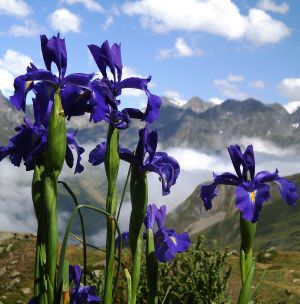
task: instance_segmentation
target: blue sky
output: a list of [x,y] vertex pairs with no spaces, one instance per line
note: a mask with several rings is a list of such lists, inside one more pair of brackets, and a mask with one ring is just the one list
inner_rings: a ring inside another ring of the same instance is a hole
[[[133,1],[73,0],[50,0],[46,1],[30,0],[0,0],[0,89],[7,95],[11,94],[13,78],[24,71],[30,59],[39,67],[43,67],[38,34],[44,33],[51,37],[59,31],[66,40],[68,55],[68,72],[97,72],[97,68],[88,52],[87,44],[101,44],[106,38],[111,42],[121,42],[125,76],[152,76],[153,83],[150,87],[151,91],[159,95],[168,95],[180,104],[195,95],[205,100],[212,100],[217,103],[228,98],[243,99],[252,96],[267,103],[276,102],[288,105],[290,112],[300,105],[300,1],[294,0],[285,2],[281,0],[147,0]],[[127,102],[143,104],[145,99],[142,93],[138,94],[128,91],[125,98]]]

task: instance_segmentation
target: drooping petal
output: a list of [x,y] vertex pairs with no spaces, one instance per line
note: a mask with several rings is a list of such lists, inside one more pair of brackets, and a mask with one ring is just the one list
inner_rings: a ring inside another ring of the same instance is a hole
[[61,90],[61,94],[62,104],[66,118],[69,120],[72,116],[77,116],[84,115],[89,107],[88,103],[90,99],[91,95],[89,91],[81,88],[77,86],[70,85],[66,87],[65,87]]
[[27,72],[26,76],[28,81],[46,81],[55,85],[58,83],[58,80],[56,75],[52,74],[52,72],[47,70],[42,69],[38,69],[33,63],[30,63],[30,66],[27,67]]
[[157,224],[158,228],[160,228],[164,227],[165,223],[166,213],[166,207],[167,209],[166,205],[162,205],[157,211],[155,215],[155,217]]
[[174,158],[170,157],[167,153],[163,152],[156,152],[151,163],[145,163],[147,164],[142,167],[143,170],[157,173],[160,177],[162,184],[162,195],[166,195],[170,193],[170,187],[175,184],[178,176],[180,172],[180,167],[178,163]]
[[145,111],[143,120],[147,122],[147,123],[151,123],[155,122],[158,118],[159,114],[159,110],[162,103],[162,99],[158,96],[150,93],[149,90],[147,90],[145,91],[148,98],[147,106]]
[[119,153],[120,159],[121,159],[133,165],[138,165],[135,157],[133,152],[130,150],[126,148],[120,147],[119,149]]
[[91,112],[90,121],[91,119],[95,123],[102,121],[108,114],[108,109],[109,109],[104,97],[103,92],[100,81],[94,81],[90,84],[91,96],[90,102],[91,106]]
[[284,201],[285,202],[289,205],[291,206],[295,205],[296,202],[298,198],[297,188],[295,183],[288,180],[280,177],[273,181],[279,185],[279,189],[282,197]]
[[51,65],[53,61],[56,65],[59,72],[60,79],[64,78],[66,72],[67,66],[67,53],[66,49],[65,40],[60,38],[60,37],[59,33],[57,36],[53,36],[52,38],[48,39],[45,35],[41,35],[41,46],[43,57],[47,70],[51,71]]
[[89,157],[89,162],[94,166],[102,164],[105,160],[106,146],[106,142],[101,142],[103,143],[99,144],[90,152]]
[[231,173],[227,172],[226,172],[219,175],[215,174],[213,174],[214,178],[214,182],[217,184],[230,185],[239,185],[241,182],[239,178],[235,175]]
[[155,234],[155,250],[158,261],[162,262],[166,262],[170,261],[175,258],[176,253],[185,251],[190,246],[191,242],[187,233],[186,232],[181,234],[177,235],[173,229],[169,229],[164,227],[158,230]]
[[94,75],[94,74],[76,73],[66,76],[63,80],[63,85],[70,85],[77,86],[82,88],[86,88],[86,89],[90,87],[90,83]]
[[207,185],[203,185],[201,188],[200,192],[200,196],[204,203],[206,210],[208,210],[212,208],[212,199],[217,196],[218,192],[216,183],[212,183],[214,184]]
[[258,172],[254,178],[254,183],[257,184],[262,183],[271,182],[279,178],[278,174],[278,170],[276,169],[273,173],[268,171],[264,171]]
[[103,77],[107,78],[106,67],[108,66],[115,79],[115,68],[110,46],[107,40],[101,45],[101,47],[98,46],[93,44],[89,45],[88,46],[93,57]]
[[258,221],[260,211],[261,211],[263,203],[270,199],[270,187],[265,184],[260,184],[254,188],[254,183],[244,183],[236,188],[236,204],[237,208],[241,211],[241,215],[243,219],[253,222],[253,223]]
[[[247,164],[247,169],[249,170],[252,182],[254,180],[255,170],[255,161],[253,147],[252,145],[249,145],[246,149],[243,156],[246,163]],[[246,174],[247,176],[247,172],[243,172],[244,177]],[[246,168],[242,168],[245,170]]]
[[133,77],[127,78],[121,81],[118,87],[118,88],[122,90],[127,88],[143,90],[145,91],[147,89],[147,85],[151,80],[151,76],[147,77],[149,78],[145,78]]
[[158,210],[157,206],[154,204],[149,204],[147,207],[146,213],[145,217],[144,222],[146,229],[150,229],[153,230],[153,227],[155,223],[156,215],[156,214]]
[[122,110],[123,111],[114,110],[110,113],[109,117],[109,121],[115,128],[120,129],[124,129],[128,128],[130,124],[130,120],[128,115],[126,111]]
[[35,84],[33,90],[35,94],[35,98],[31,99],[33,100],[33,107],[34,113],[35,123],[39,125],[43,125],[47,127],[49,122],[51,110],[52,109],[54,92],[55,90],[52,86],[45,82],[40,82],[36,84]]
[[33,87],[33,85],[34,85],[32,81],[28,81],[26,75],[22,75],[17,77],[16,77],[14,81],[14,95],[10,96],[10,100],[11,104],[15,106],[17,110],[21,110],[22,109],[24,113],[25,112],[26,102],[26,97],[28,93]]
[[79,146],[75,138],[76,132],[72,133],[67,133],[67,150],[66,157],[69,158],[69,160],[67,160],[67,165],[68,163],[69,167],[73,167],[73,161],[70,162],[70,153],[70,151],[72,155],[70,148],[75,150],[77,154],[77,159],[74,173],[80,173],[84,170],[84,166],[81,163],[82,157],[80,156],[84,153],[85,149],[84,148]]
[[246,180],[247,177],[243,176],[242,177],[241,169],[241,165],[243,168],[243,172],[248,170],[247,169],[246,166],[247,166],[242,152],[239,146],[237,145],[230,145],[228,148],[228,152],[229,152],[231,160],[238,177],[241,179],[243,178]]

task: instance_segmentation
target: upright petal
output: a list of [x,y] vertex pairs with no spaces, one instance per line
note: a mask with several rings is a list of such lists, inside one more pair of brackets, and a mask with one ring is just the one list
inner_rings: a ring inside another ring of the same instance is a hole
[[123,65],[122,67],[121,50],[121,44],[118,44],[114,43],[111,48],[111,53],[113,58],[114,64],[117,70],[118,78],[118,82],[120,82],[122,77],[122,71]]
[[[249,170],[252,182],[254,180],[255,172],[255,161],[253,147],[252,145],[249,145],[246,149],[243,156],[244,156],[244,159],[247,165],[247,169]],[[243,175],[247,174],[247,172],[243,172]],[[244,169],[245,171],[245,168]]]
[[289,205],[291,206],[295,205],[296,202],[298,198],[297,188],[295,183],[288,180],[280,177],[273,181],[279,185],[279,189],[282,197],[285,202]]
[[91,119],[95,123],[102,121],[108,114],[109,110],[109,108],[105,100],[102,89],[101,84],[99,81],[94,81],[90,84],[91,96],[90,102],[91,108],[91,112],[90,121]]
[[217,196],[218,193],[217,188],[217,184],[215,183],[208,185],[203,185],[201,188],[200,192],[200,196],[204,203],[206,210],[208,210],[212,208],[212,199]]
[[76,289],[78,290],[80,285],[82,273],[81,267],[77,265],[74,266],[70,265],[69,268],[69,280],[74,282],[75,288]]
[[51,65],[53,61],[56,65],[59,72],[59,76],[61,79],[64,78],[66,72],[67,66],[67,53],[66,49],[65,40],[60,38],[60,37],[59,33],[57,36],[53,36],[50,40],[45,35],[41,35],[41,46],[43,57],[47,70],[51,71]]
[[238,177],[241,179],[244,178],[245,181],[247,178],[247,176],[242,176],[241,169],[241,165],[243,168],[243,172],[247,171],[246,164],[243,154],[239,146],[237,145],[231,145],[228,147],[228,151],[230,155],[231,160]]
[[167,209],[166,205],[162,205],[157,211],[155,215],[155,220],[156,218],[157,225],[159,229],[163,227],[164,227],[165,223],[166,213],[166,207]]
[[244,183],[236,188],[236,204],[237,208],[241,211],[242,219],[250,221],[254,223],[258,221],[260,211],[264,202],[270,200],[270,195],[269,186],[265,184],[260,184],[255,187],[251,182],[251,186],[247,183]]
[[103,77],[107,78],[106,67],[108,66],[115,79],[115,68],[110,46],[107,40],[101,45],[101,47],[98,46],[93,44],[89,45],[88,46],[93,57]]
[[157,206],[154,204],[150,204],[147,206],[146,215],[144,221],[144,222],[146,229],[150,229],[153,230],[153,227],[155,223],[156,214],[158,210]]

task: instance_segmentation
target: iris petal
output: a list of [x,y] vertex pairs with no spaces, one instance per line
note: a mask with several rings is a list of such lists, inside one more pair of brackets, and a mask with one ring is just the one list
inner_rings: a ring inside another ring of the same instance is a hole
[[279,188],[281,195],[283,199],[287,204],[291,206],[295,205],[297,198],[298,200],[298,196],[297,189],[295,183],[292,182],[287,180],[287,179],[279,177],[275,181],[279,186]]
[[155,223],[156,214],[158,210],[157,206],[154,204],[149,204],[147,207],[146,214],[144,222],[146,228],[149,229],[153,229],[153,227]]
[[212,199],[217,196],[218,192],[217,188],[217,184],[213,183],[214,184],[207,185],[203,185],[201,188],[200,192],[200,196],[204,203],[206,210],[208,210],[212,208]]
[[253,222],[253,223],[258,221],[260,211],[264,202],[270,200],[270,187],[265,184],[260,184],[256,187],[253,187],[250,191],[247,186],[242,184],[236,188],[236,204],[237,208],[241,211],[241,215],[243,219]]

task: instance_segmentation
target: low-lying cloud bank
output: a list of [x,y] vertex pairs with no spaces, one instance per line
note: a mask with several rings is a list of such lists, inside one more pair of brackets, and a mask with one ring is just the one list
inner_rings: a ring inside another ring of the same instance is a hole
[[[166,204],[169,212],[185,200],[195,189],[195,187],[204,182],[212,179],[212,172],[221,173],[226,171],[233,172],[233,168],[228,154],[226,150],[219,154],[208,154],[203,151],[186,148],[168,148],[167,153],[179,161],[181,168],[181,172],[178,178],[176,185],[171,188],[171,194],[167,196],[162,196],[161,183],[157,175],[153,173],[149,173],[148,177],[149,183],[149,203],[155,203],[159,205]],[[32,172],[26,172],[23,167],[19,168],[13,166],[7,159],[0,163],[0,231],[11,231],[36,232],[36,222],[31,199],[31,186]],[[281,148],[272,143],[267,142],[257,138],[241,138],[237,143],[241,144],[243,148],[252,143],[254,147],[256,162],[256,171],[265,170],[273,171],[278,168],[282,176],[291,175],[300,172],[300,162],[299,147]],[[120,219],[120,224],[123,230],[128,229],[128,225],[131,209],[128,195],[125,200]],[[87,163],[87,154],[84,159],[86,171],[85,174],[91,174],[96,178],[104,174],[104,170],[98,167],[94,168]],[[90,236],[90,241],[102,244],[104,243],[105,230],[100,230],[99,233]],[[66,211],[60,215],[60,231],[63,232],[66,223],[70,216]],[[120,170],[120,180],[125,181],[128,169],[128,164],[122,164]],[[73,176],[73,171],[65,169],[62,178],[84,178],[84,176],[77,175]],[[87,148],[87,152],[95,145],[91,143]]]

